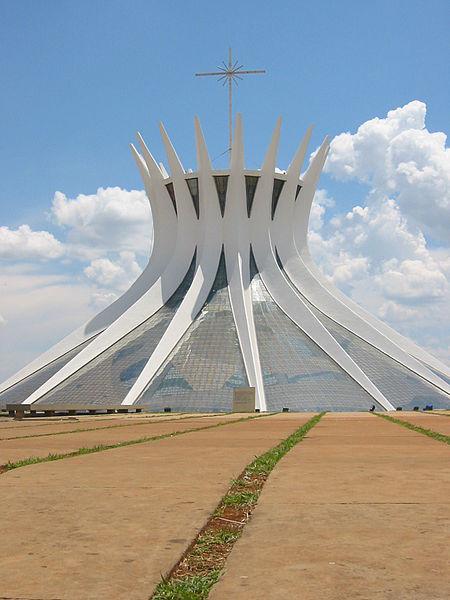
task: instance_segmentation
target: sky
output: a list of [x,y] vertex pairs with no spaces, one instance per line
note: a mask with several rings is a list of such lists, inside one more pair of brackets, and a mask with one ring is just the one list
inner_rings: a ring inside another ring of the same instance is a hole
[[158,160],[165,160],[157,123],[163,121],[186,168],[196,168],[192,118],[199,115],[215,167],[226,167],[227,129],[227,91],[212,78],[194,78],[194,72],[214,70],[227,56],[228,46],[245,68],[266,68],[267,74],[248,77],[235,92],[235,108],[244,118],[247,168],[259,168],[278,115],[284,119],[277,166],[286,168],[308,124],[315,124],[310,150],[314,151],[326,134],[332,138],[331,151],[316,197],[310,228],[310,245],[317,262],[329,279],[363,306],[450,364],[450,153],[445,142],[449,126],[450,88],[448,72],[450,5],[447,0],[415,0],[242,2],[118,0],[26,0],[0,2],[0,379],[7,377],[124,292],[148,260],[152,234],[150,209],[128,147],[139,129]]

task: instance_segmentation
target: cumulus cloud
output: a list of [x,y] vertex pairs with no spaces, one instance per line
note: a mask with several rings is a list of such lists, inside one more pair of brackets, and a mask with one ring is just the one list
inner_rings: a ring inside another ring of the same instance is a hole
[[[324,189],[318,191],[312,208],[309,237],[312,254],[326,276],[357,302],[444,360],[450,361],[450,334],[447,327],[450,302],[450,163],[444,133],[430,133],[426,128],[426,105],[415,101],[389,112],[386,117],[370,119],[353,133],[347,132],[334,137],[326,167],[328,174],[341,181],[354,181],[367,185],[367,193],[351,210],[339,211],[339,203]],[[0,227],[0,258],[7,259],[1,284],[0,326],[7,350],[0,361],[0,380],[10,374],[118,297],[139,274],[152,243],[151,211],[144,191],[113,188],[99,188],[95,194],[79,194],[73,198],[56,191],[49,215],[58,232],[56,237],[48,231],[34,231],[26,224],[16,229]],[[61,267],[71,269],[71,274],[61,273]],[[55,263],[57,273],[49,272]]]
[[69,198],[62,192],[56,192],[52,203],[51,216],[55,223],[66,230],[68,241],[71,245],[72,252],[86,258],[93,258],[99,256],[106,251],[114,251],[129,250],[143,254],[148,254],[152,239],[152,224],[150,206],[144,191],[133,190],[129,191],[116,187],[110,188],[99,188],[95,194],[80,194],[74,198]]
[[95,259],[84,270],[85,275],[101,287],[112,289],[119,291],[125,291],[138,276],[141,271],[140,267],[133,252],[124,251],[119,254],[118,260],[114,261],[108,258]]
[[22,225],[16,230],[0,226],[0,258],[7,264],[2,269],[0,300],[2,335],[2,348],[8,348],[7,355],[0,359],[0,381],[62,337],[80,325],[97,311],[114,301],[139,275],[149,253],[152,237],[152,224],[150,208],[144,191],[126,190],[116,187],[97,190],[95,194],[81,194],[72,199],[60,192],[55,194],[49,216],[55,228],[59,228],[58,239],[49,231],[34,231],[27,225]]
[[386,199],[371,206],[357,206],[343,215],[336,216],[318,229],[311,228],[309,236],[311,250],[322,269],[331,281],[342,286],[353,286],[356,280],[366,277],[372,278],[386,297],[400,299],[412,299],[428,301],[444,296],[448,291],[449,258],[443,249],[434,252],[428,248],[425,237],[420,230],[411,231],[393,200]]
[[0,259],[15,260],[48,260],[60,258],[64,255],[65,251],[63,244],[50,233],[46,231],[34,231],[27,225],[25,224],[20,226],[15,230],[5,226],[0,227]]
[[432,250],[427,246],[426,239],[420,230],[410,230],[394,201],[387,200],[363,207],[358,206],[344,214],[327,220],[325,212],[323,224],[317,229],[311,229],[309,235],[310,248],[315,260],[327,278],[357,302],[404,334],[431,350],[436,349],[443,360],[450,360],[450,336],[448,327],[442,327],[442,323],[448,323],[448,308],[450,304],[450,252],[444,249]]
[[[357,302],[445,360],[450,360],[450,331],[441,325],[448,322],[448,308],[450,304],[450,171],[449,150],[445,148],[446,136],[442,133],[431,133],[425,128],[426,106],[421,102],[415,101],[389,112],[385,118],[374,118],[361,125],[355,133],[342,133],[332,140],[326,171],[340,181],[353,180],[368,186],[367,196],[361,199],[361,204],[343,213],[335,212],[328,218],[327,209],[334,202],[324,190],[318,190],[310,222],[309,240],[312,253],[325,275]],[[433,247],[428,244],[431,237],[434,241]]]
[[446,135],[441,132],[431,133],[425,128],[426,104],[416,100],[389,112],[385,118],[374,118],[362,124],[354,134],[347,132],[336,136],[331,143],[330,151],[325,170],[337,179],[344,181],[354,179],[367,184],[379,195],[386,195],[395,199],[403,214],[428,235],[441,242],[450,242],[450,149],[446,148]]

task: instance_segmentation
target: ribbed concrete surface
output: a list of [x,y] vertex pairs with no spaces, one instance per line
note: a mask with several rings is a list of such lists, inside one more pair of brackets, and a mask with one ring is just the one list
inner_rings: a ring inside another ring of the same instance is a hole
[[253,517],[229,557],[225,574],[209,596],[211,600],[258,599],[345,600],[349,599],[434,600],[450,598],[449,560],[450,486],[450,453],[447,445],[369,414],[328,414],[279,464],[266,483]]
[[307,420],[309,415],[291,415],[271,416],[159,441],[56,462],[26,467],[0,475],[0,492],[2,500],[2,542],[0,546],[0,596],[15,598],[82,600],[147,600],[164,572],[173,565],[207,519],[228,487],[230,480],[238,475],[254,456],[268,449],[286,437]]

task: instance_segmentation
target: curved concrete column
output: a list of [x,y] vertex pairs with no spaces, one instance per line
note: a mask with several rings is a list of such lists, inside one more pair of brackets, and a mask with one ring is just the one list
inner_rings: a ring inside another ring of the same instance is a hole
[[244,153],[241,116],[237,114],[234,140],[232,146],[229,182],[228,182],[224,220],[225,257],[228,281],[229,296],[241,350],[250,386],[255,387],[256,407],[261,411],[267,411],[265,395],[253,314],[253,306],[251,297],[249,264],[250,260],[249,233],[246,204],[246,193],[244,169]]
[[[169,263],[148,291],[142,294],[140,298],[122,314],[94,340],[26,399],[25,404],[31,404],[39,399],[93,360],[161,309],[177,289],[183,280],[188,270],[194,254],[196,245],[197,220],[191,200],[180,193],[178,204],[178,219],[182,220],[184,227],[178,227],[180,235],[174,235],[175,249]],[[171,155],[168,164],[178,170]],[[168,193],[164,190],[167,194],[166,203],[171,203]],[[166,134],[165,144],[171,144]],[[143,163],[138,153],[134,150],[138,159]],[[147,193],[156,192],[150,188]]]
[[[395,332],[349,300],[323,277],[310,257],[307,242],[308,223],[313,198],[329,147],[327,139],[314,156],[306,173],[299,178],[311,133],[309,128],[285,174],[275,168],[281,123],[279,119],[262,168],[258,171],[245,170],[242,119],[238,115],[229,170],[213,172],[199,121],[195,121],[198,173],[186,173],[164,128],[160,126],[171,175],[156,162],[138,133],[142,155],[131,145],[131,151],[141,174],[152,209],[155,233],[150,262],[130,289],[117,301],[1,385],[0,393],[87,341],[77,354],[25,400],[23,404],[31,404],[43,397],[124,338],[165,306],[185,279],[195,254],[196,266],[192,282],[170,320],[139,376],[122,403],[127,407],[138,400],[176,350],[203,307],[213,287],[223,249],[231,310],[248,381],[256,389],[256,407],[266,411],[266,395],[256,332],[251,291],[250,256],[252,250],[263,283],[270,296],[283,313],[337,365],[381,406],[389,411],[394,408],[367,375],[351,358],[321,321],[317,311],[370,345],[440,391],[450,395],[450,384],[438,375],[450,377],[450,368]],[[251,214],[247,214],[247,192],[253,195]],[[225,200],[223,196],[225,182],[218,177],[228,177]],[[192,179],[197,179],[198,195]]]
[[[279,204],[281,210],[271,227],[272,238],[278,252],[285,271],[291,283],[321,312],[391,358],[395,360],[438,388],[450,395],[450,385],[431,371],[403,348],[377,328],[368,320],[361,317],[362,308],[358,312],[353,310],[355,305],[329,283],[324,286],[325,279],[321,274],[318,278],[318,270],[315,266],[311,269],[312,259],[305,262],[305,254],[309,255],[307,238],[308,224],[311,208],[319,177],[330,147],[326,139],[312,160],[309,168],[303,179],[303,186],[295,202],[295,192],[301,166],[296,161],[297,155],[288,171],[286,183],[280,195]],[[297,250],[294,235],[296,240],[303,252]],[[291,223],[296,223],[295,235]]]
[[[137,135],[146,152],[146,162],[131,144],[131,151],[142,178],[152,212],[154,231],[154,239],[149,260],[143,271],[127,291],[111,304],[76,330],[64,338],[0,385],[0,392],[2,392],[58,359],[104,330],[123,314],[130,307],[156,282],[172,256],[176,238],[177,222],[170,198],[165,186],[161,171],[148,150],[140,134]],[[161,232],[169,230],[175,233],[171,236],[162,235]],[[149,166],[152,173],[150,177]]]
[[255,258],[261,278],[273,300],[288,317],[379,404],[387,410],[395,410],[392,405],[352,359],[348,355],[329,332],[309,309],[298,294],[290,285],[278,265],[270,237],[271,219],[271,202],[277,151],[280,133],[281,121],[279,118],[264,163],[255,196],[251,219],[251,241]]
[[197,257],[198,264],[193,281],[185,297],[176,312],[172,320],[138,378],[123,401],[122,406],[131,405],[139,398],[188,329],[203,306],[212,287],[218,268],[222,247],[222,227],[218,196],[212,173],[212,169],[206,146],[199,122],[196,117],[195,124],[198,167],[200,211],[200,238],[197,248]]

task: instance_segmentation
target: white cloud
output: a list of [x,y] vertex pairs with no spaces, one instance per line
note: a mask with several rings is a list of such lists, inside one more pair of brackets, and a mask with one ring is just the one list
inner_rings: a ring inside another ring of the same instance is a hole
[[411,231],[393,200],[387,200],[364,207],[357,206],[345,214],[334,217],[318,230],[311,229],[309,235],[311,251],[327,277],[348,292],[362,279],[370,279],[370,287],[376,286],[384,298],[397,300],[429,302],[445,296],[449,291],[450,252],[444,250],[432,251],[427,247],[426,239],[419,230]]
[[[415,101],[389,112],[385,118],[376,118],[363,123],[355,133],[344,133],[334,138],[325,170],[339,180],[355,180],[368,186],[367,196],[345,213],[339,213],[327,190],[318,190],[312,209],[309,238],[312,253],[327,277],[360,304],[444,360],[450,360],[450,334],[448,325],[450,300],[450,207],[449,203],[450,175],[449,152],[445,147],[444,133],[429,133],[425,127],[426,105]],[[13,231],[7,227],[0,228],[0,257],[17,261],[3,270],[0,294],[0,324],[2,331],[0,381],[118,297],[139,274],[152,241],[152,220],[146,192],[116,188],[101,188],[94,194],[81,194],[71,199],[59,191],[55,195],[50,214],[52,221],[62,232],[56,237],[47,231],[33,231],[26,224]],[[71,275],[49,272],[55,262],[59,272],[70,261]],[[439,248],[430,248],[427,239],[442,240]]]
[[392,261],[387,261],[382,266],[382,273],[375,277],[375,281],[379,286],[385,297],[399,300],[403,299],[407,301],[416,300],[416,301],[423,300],[427,301],[442,297],[449,291],[449,284],[444,274],[432,260],[427,261],[415,260],[405,260],[400,262],[393,258]]
[[311,229],[318,230],[323,226],[324,217],[326,209],[335,205],[334,200],[330,198],[326,190],[320,189],[316,191],[313,205],[312,205],[309,225]]
[[[446,136],[441,133],[431,134],[425,128],[426,105],[416,101],[389,112],[385,119],[374,118],[361,125],[355,134],[344,133],[333,139],[326,171],[341,181],[352,179],[369,187],[363,205],[329,218],[322,200],[324,191],[320,190],[316,196],[317,206],[313,211],[309,235],[311,251],[325,275],[361,305],[445,360],[450,360],[450,333],[448,325],[450,300],[450,193],[450,173],[449,150],[445,148]],[[426,236],[442,240],[439,248],[430,248]]]
[[74,276],[42,273],[39,267],[27,264],[21,265],[16,264],[3,267],[0,296],[0,310],[5,322],[1,327],[0,346],[0,382],[5,379],[38,355],[93,316],[94,312],[90,304],[91,288]]
[[95,259],[84,270],[85,275],[102,288],[107,288],[119,291],[125,291],[138,276],[142,272],[133,252],[124,251],[120,253],[117,261],[113,261],[107,258]]
[[446,136],[443,132],[431,133],[425,128],[426,104],[417,100],[389,112],[385,118],[374,118],[362,124],[354,135],[348,132],[340,134],[333,139],[325,170],[339,180],[355,179],[369,185],[376,194],[389,196],[395,199],[402,212],[414,225],[418,226],[428,235],[439,241],[448,243],[450,239],[450,149],[446,148]]
[[133,190],[129,191],[116,187],[110,188],[99,188],[95,194],[80,194],[75,198],[71,199],[61,192],[56,192],[52,203],[51,216],[56,224],[66,229],[68,241],[71,245],[71,251],[73,255],[91,259],[101,256],[106,251],[114,251],[129,250],[143,254],[148,255],[152,239],[152,221],[149,203],[144,191]]
[[15,231],[5,226],[0,227],[0,259],[15,260],[48,260],[60,258],[64,255],[65,250],[63,244],[59,241],[50,233],[46,231],[33,231],[27,224],[19,226]]

